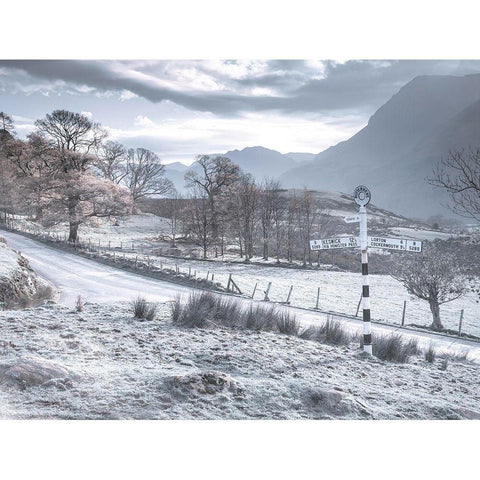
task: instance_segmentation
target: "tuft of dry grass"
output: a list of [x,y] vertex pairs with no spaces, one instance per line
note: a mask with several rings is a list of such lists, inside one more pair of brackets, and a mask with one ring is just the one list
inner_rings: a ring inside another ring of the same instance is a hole
[[349,332],[346,329],[341,323],[340,321],[336,320],[329,316],[326,322],[318,327],[317,336],[317,341],[334,345],[348,345],[353,339],[353,335]]
[[[420,350],[418,346],[418,341],[415,339],[406,340],[399,334],[392,334],[388,335],[379,335],[374,337],[372,343],[372,351],[373,355],[382,360],[390,361],[400,363],[407,363],[411,356],[420,354]],[[363,346],[363,340],[362,338],[361,346]]]
[[153,321],[156,317],[157,311],[157,305],[149,303],[144,298],[139,296],[131,302],[133,313],[135,318],[147,320]]
[[435,347],[433,343],[431,343],[428,348],[424,353],[425,360],[430,363],[432,363],[435,361],[436,355],[436,351]]
[[82,295],[78,295],[76,300],[75,307],[75,308],[77,312],[82,312],[84,309],[84,302],[82,297],[80,296]]
[[297,335],[300,330],[300,324],[294,316],[284,311],[279,311],[275,306],[251,305],[246,308],[236,301],[207,292],[191,294],[184,303],[179,297],[171,303],[171,317],[173,322],[186,327],[195,328],[203,328],[208,326],[223,327],[233,329],[247,329],[257,331],[276,331],[290,335]]

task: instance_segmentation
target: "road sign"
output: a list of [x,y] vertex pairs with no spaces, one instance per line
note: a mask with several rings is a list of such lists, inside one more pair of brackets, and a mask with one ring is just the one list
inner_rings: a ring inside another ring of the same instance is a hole
[[371,197],[371,195],[370,190],[366,187],[362,185],[355,187],[354,194],[354,199],[357,204],[362,207],[366,206],[370,201]]
[[422,250],[422,243],[421,241],[413,240],[407,240],[407,246],[406,251],[415,252],[421,252]]
[[344,221],[347,223],[355,223],[360,222],[360,216],[358,215],[351,215],[353,216],[348,216],[344,217]]
[[394,250],[416,252],[421,252],[422,248],[422,241],[412,240],[391,238],[381,237],[374,237],[368,236],[368,246],[372,248],[377,248]]
[[310,241],[310,247],[312,251],[333,249],[344,248],[354,248],[359,246],[359,243],[357,237],[342,237],[338,238],[324,239],[314,240]]

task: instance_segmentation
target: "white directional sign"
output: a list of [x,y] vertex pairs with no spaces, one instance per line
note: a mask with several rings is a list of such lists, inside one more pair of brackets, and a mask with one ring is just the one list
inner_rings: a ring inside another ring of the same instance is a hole
[[[393,238],[377,237],[368,236],[367,243],[368,247],[412,252],[422,252],[422,242],[417,240],[413,240]],[[361,246],[357,237],[338,237],[340,238],[320,239],[310,241],[310,247],[312,251],[345,248],[355,248]]]
[[310,247],[312,251],[342,248],[354,248],[359,246],[357,237],[342,237],[338,238],[324,239],[314,240],[310,241]]
[[344,221],[347,223],[355,223],[360,222],[360,216],[358,215],[351,215],[353,216],[348,216],[344,217]]
[[380,237],[373,237],[369,236],[367,243],[369,247],[374,248],[389,249],[394,250],[416,252],[422,252],[422,242],[415,240],[400,239]]

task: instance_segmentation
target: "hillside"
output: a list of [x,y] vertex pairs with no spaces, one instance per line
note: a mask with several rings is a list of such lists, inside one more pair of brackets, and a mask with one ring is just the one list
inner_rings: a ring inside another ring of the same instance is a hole
[[410,217],[425,217],[438,213],[447,213],[444,205],[446,198],[442,192],[428,185],[426,178],[432,174],[433,167],[440,158],[447,155],[450,149],[478,145],[480,128],[480,74],[461,77],[445,76],[427,76],[417,77],[406,85],[373,115],[366,126],[351,138],[318,154],[314,160],[305,166],[292,168],[280,177],[284,186],[302,186],[350,193],[357,184],[367,184],[372,191],[372,199],[382,207]]

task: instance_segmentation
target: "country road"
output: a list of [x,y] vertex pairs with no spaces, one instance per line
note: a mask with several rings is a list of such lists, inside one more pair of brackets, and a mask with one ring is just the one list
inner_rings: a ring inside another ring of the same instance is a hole
[[[104,265],[80,256],[50,247],[18,234],[1,230],[1,236],[5,237],[9,246],[21,252],[29,261],[33,269],[40,275],[55,285],[59,292],[59,302],[73,307],[76,299],[80,294],[86,302],[99,303],[109,303],[130,301],[140,294],[149,301],[164,302],[191,293],[194,289],[186,286],[150,278]],[[395,332],[400,332],[405,335],[417,338],[422,346],[428,346],[429,342],[434,342],[439,351],[457,351],[468,350],[470,358],[480,362],[480,344],[471,341],[436,335],[432,333],[407,330],[392,325],[374,324],[373,329],[374,335]],[[326,314],[293,307],[279,307],[291,309],[302,323],[316,323],[326,318]],[[360,331],[362,324],[361,319],[338,317],[352,330]],[[249,304],[252,300],[238,298],[238,300]]]

